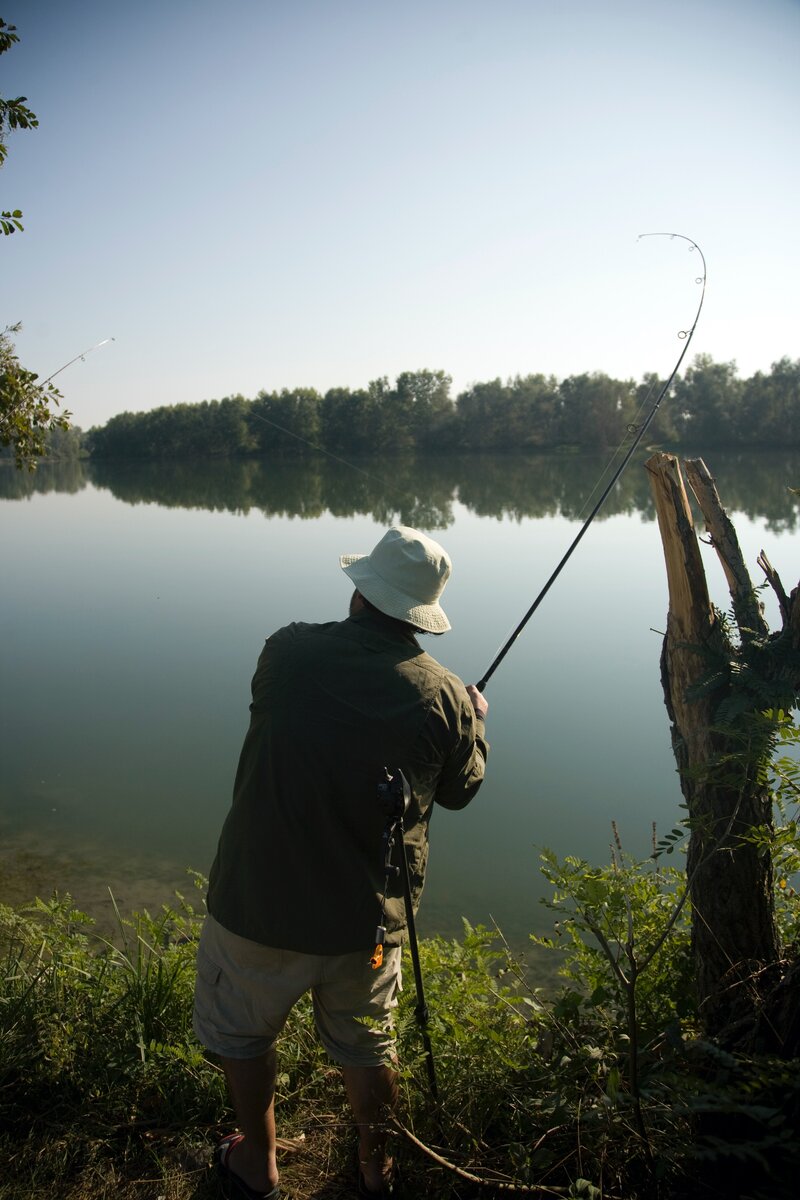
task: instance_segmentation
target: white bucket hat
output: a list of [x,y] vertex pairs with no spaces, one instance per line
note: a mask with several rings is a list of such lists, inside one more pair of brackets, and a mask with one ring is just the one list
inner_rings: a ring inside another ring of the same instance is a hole
[[426,632],[441,633],[451,629],[450,622],[438,602],[452,570],[452,563],[446,551],[434,540],[408,527],[398,526],[389,529],[369,555],[352,554],[340,556],[340,565],[362,595],[384,614],[409,623]]

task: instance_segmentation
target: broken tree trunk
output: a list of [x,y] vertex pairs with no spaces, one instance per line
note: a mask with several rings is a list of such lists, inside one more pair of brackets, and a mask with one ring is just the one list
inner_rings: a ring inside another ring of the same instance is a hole
[[740,640],[734,645],[724,621],[711,604],[689,503],[677,460],[670,454],[656,454],[647,462],[665,556],[669,589],[669,611],[661,663],[662,685],[671,722],[672,743],[690,819],[687,877],[692,908],[692,953],[699,1010],[708,1033],[721,1040],[737,1040],[742,1030],[763,1027],[765,1001],[780,976],[780,952],[774,918],[772,860],[761,838],[772,831],[772,799],[765,781],[770,744],[765,722],[757,715],[770,704],[754,699],[738,706],[738,717],[723,723],[720,707],[739,687],[736,665],[742,661],[741,647],[762,646],[770,635],[741,554],[734,529],[721,504],[713,480],[701,460],[686,463],[686,472],[729,583]]

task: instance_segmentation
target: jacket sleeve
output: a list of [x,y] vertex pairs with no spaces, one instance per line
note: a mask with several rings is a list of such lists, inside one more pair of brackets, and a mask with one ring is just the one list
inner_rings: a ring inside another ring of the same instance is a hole
[[453,810],[462,809],[472,800],[483,782],[489,747],[484,735],[484,722],[476,716],[463,684],[456,677],[451,677],[441,691],[438,702],[429,715],[429,720],[435,719],[444,737],[442,765],[434,797],[436,803]]

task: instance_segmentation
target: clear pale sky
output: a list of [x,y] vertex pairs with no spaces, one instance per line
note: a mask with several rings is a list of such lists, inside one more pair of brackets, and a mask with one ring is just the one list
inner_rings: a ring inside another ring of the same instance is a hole
[[16,343],[23,362],[44,377],[102,338],[116,338],[57,378],[76,423],[86,428],[122,411],[297,386],[363,386],[372,378],[426,367],[450,372],[456,392],[473,381],[541,371],[558,377],[595,369],[622,378],[669,372],[682,346],[676,335],[694,320],[701,263],[685,242],[636,235],[671,230],[697,241],[707,259],[709,291],[690,352],[736,363],[745,377],[786,355],[798,358],[800,0],[228,0],[9,0],[0,10],[23,40],[0,59],[0,94],[25,97],[41,121],[38,131],[13,134],[0,182],[0,208],[23,208],[25,231],[0,242],[0,321],[24,325]]

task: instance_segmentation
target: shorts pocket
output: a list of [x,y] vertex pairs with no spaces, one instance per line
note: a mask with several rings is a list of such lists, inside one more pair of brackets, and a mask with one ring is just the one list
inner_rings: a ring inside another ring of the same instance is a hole
[[216,963],[204,952],[200,950],[197,957],[197,975],[200,981],[206,986],[212,988],[218,987],[223,975],[222,968]]

